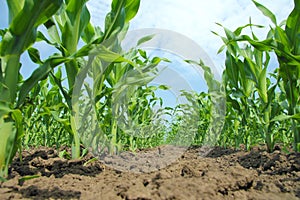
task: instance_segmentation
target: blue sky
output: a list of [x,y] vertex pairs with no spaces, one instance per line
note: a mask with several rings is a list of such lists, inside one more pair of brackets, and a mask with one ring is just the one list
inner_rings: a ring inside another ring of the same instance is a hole
[[[131,21],[131,29],[152,28],[160,28],[172,30],[182,34],[193,40],[203,48],[213,61],[216,67],[222,68],[224,59],[224,55],[217,55],[218,50],[222,44],[222,40],[210,32],[213,31],[223,34],[223,32],[221,28],[214,23],[218,22],[230,29],[234,29],[249,22],[249,17],[251,17],[253,23],[267,26],[272,23],[268,18],[263,15],[255,6],[251,0],[211,0],[207,1],[201,0],[186,0],[182,1],[178,0],[141,0],[140,10],[135,18]],[[287,17],[293,8],[293,0],[258,0],[256,1],[264,5],[272,11],[276,15],[278,23],[287,18]],[[96,25],[103,27],[103,17],[105,13],[109,11],[110,0],[106,0],[107,3],[101,3],[104,1],[96,0],[90,0],[88,6],[92,14],[92,22]],[[259,36],[263,39],[266,34],[266,30],[255,30],[258,36]]]
[[[208,54],[214,65],[219,76],[223,70],[225,57],[224,54],[217,55],[217,51],[223,43],[220,38],[210,31],[214,31],[223,35],[223,30],[214,23],[220,23],[226,27],[233,30],[238,27],[247,24],[251,16],[252,23],[268,26],[272,22],[259,11],[251,0],[211,0],[207,1],[193,0],[187,0],[183,1],[177,0],[142,0],[138,14],[131,22],[130,30],[149,28],[167,29],[178,32],[193,40]],[[293,0],[256,0],[260,3],[264,5],[272,11],[276,15],[278,23],[287,18],[293,7]],[[105,13],[109,12],[110,1],[107,1],[91,0],[88,3],[88,7],[92,14],[92,23],[103,28]],[[202,79],[192,69],[185,72],[186,76],[190,78],[192,85],[196,85],[197,91],[202,84],[196,81]],[[261,39],[265,38],[267,29],[254,29],[257,34]],[[272,63],[273,67],[277,65],[276,61],[273,57]],[[188,67],[178,66],[185,69]],[[173,81],[166,81],[171,83]]]
[[[181,33],[194,40],[210,55],[216,65],[222,65],[223,60],[222,57],[216,55],[217,50],[222,44],[221,40],[216,36],[211,33],[211,30],[222,33],[222,30],[214,23],[218,22],[231,29],[247,23],[251,16],[253,23],[260,24],[268,26],[271,22],[258,11],[250,0],[211,0],[207,1],[199,0],[186,0],[182,1],[178,0],[141,0],[141,4],[140,9],[137,15],[131,22],[131,29],[152,28],[160,28],[169,29]],[[293,7],[293,0],[257,0],[275,13],[279,21],[286,19]],[[88,6],[92,14],[92,22],[96,25],[103,27],[105,14],[109,11],[110,0],[89,0]],[[5,0],[0,0],[0,28],[7,27],[8,22],[7,17],[7,8]],[[265,35],[264,31],[256,30],[261,35]]]
[[[221,74],[223,68],[224,56],[215,54],[222,44],[221,39],[210,32],[213,31],[223,34],[223,30],[214,23],[218,22],[231,29],[234,29],[249,22],[249,17],[251,17],[253,23],[267,26],[271,23],[269,19],[264,16],[254,5],[251,0],[208,0],[210,1],[190,0],[181,1],[179,0],[141,0],[140,9],[136,17],[132,20],[130,29],[133,30],[145,28],[151,28],[168,29],[180,33],[193,40],[204,49],[211,59],[213,63]],[[92,18],[92,23],[103,28],[104,18],[110,7],[111,0],[89,0],[88,7],[91,12]],[[279,22],[287,18],[293,7],[293,0],[257,0],[274,12]],[[0,0],[0,29],[8,26],[8,14],[5,0]],[[41,51],[42,57],[47,57],[53,50],[42,43],[36,44]],[[29,64],[21,70],[26,74],[35,68]],[[255,30],[258,36],[265,38],[266,30]],[[28,55],[23,55],[22,59],[25,64],[29,63]],[[195,73],[191,69],[191,74]],[[272,62],[276,65],[275,61]]]

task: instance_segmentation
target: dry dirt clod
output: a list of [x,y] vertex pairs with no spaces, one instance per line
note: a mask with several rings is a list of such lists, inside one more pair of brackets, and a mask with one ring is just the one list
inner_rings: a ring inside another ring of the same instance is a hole
[[[273,153],[254,149],[249,152],[218,148],[214,148],[205,156],[198,155],[203,149],[195,147],[178,156],[177,160],[166,165],[160,162],[152,163],[151,158],[159,155],[163,158],[170,153],[165,147],[154,150],[138,151],[148,158],[139,157],[136,161],[135,154],[125,152],[124,157],[129,156],[137,164],[131,165],[133,171],[124,171],[104,165],[99,159],[88,165],[83,165],[93,157],[89,156],[80,160],[68,160],[59,158],[56,150],[49,148],[32,149],[27,152],[23,151],[23,163],[16,157],[11,166],[9,181],[0,184],[0,199],[94,199],[202,199],[287,199],[291,200],[300,199],[300,158],[299,154],[292,153],[288,155],[278,150]],[[18,185],[18,180],[25,175],[37,175],[38,173],[40,177],[24,181],[22,185]],[[142,173],[148,169],[139,167],[139,162],[145,162],[145,166],[149,165],[154,171],[150,173]],[[115,162],[120,160],[107,158],[108,162]],[[160,161],[166,162],[167,158]],[[136,173],[139,169],[141,173]],[[122,165],[127,163],[118,163]]]

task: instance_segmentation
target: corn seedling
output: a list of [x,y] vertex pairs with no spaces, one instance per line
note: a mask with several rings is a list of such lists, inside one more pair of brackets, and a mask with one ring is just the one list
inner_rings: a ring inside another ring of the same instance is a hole
[[[1,95],[0,100],[0,134],[1,138],[0,159],[0,177],[6,177],[8,172],[8,168],[18,148],[20,149],[21,145],[21,138],[23,135],[23,129],[22,125],[23,121],[23,117],[21,112],[20,107],[24,102],[26,96],[33,86],[24,82],[21,86],[22,90],[18,91],[18,87],[20,75],[19,71],[21,66],[20,61],[20,56],[36,41],[37,29],[40,25],[44,23],[59,9],[62,2],[61,0],[45,0],[41,1],[33,0],[25,0],[21,1],[9,0],[7,3],[9,10],[9,28],[4,31],[0,45],[1,72],[0,79],[0,91]],[[33,75],[35,78],[40,80],[44,78],[43,74],[35,73]],[[57,58],[53,58],[51,62],[57,62]],[[49,68],[53,63],[48,62],[47,64]]]
[[[0,127],[2,139],[0,153],[0,177],[7,177],[8,167],[18,148],[20,149],[21,145],[21,139],[23,135],[23,117],[20,109],[28,97],[28,93],[42,80],[50,76],[59,88],[65,99],[69,113],[72,109],[71,98],[75,80],[80,68],[80,63],[84,56],[88,56],[94,49],[103,60],[112,62],[122,57],[100,44],[106,40],[106,46],[109,46],[109,39],[114,40],[116,36],[122,29],[135,15],[139,6],[139,1],[114,0],[112,3],[112,10],[108,15],[106,19],[106,26],[103,34],[92,26],[89,21],[89,13],[85,5],[86,0],[76,1],[72,0],[68,1],[57,0],[53,1],[45,0],[41,1],[31,0],[13,1],[8,0],[7,3],[9,10],[9,28],[1,31],[2,39],[0,45],[1,66],[0,87],[1,96],[0,101]],[[50,114],[57,121],[63,124],[64,128],[73,134],[73,158],[79,157],[80,153],[79,149],[80,141],[75,129],[72,129],[72,114],[69,119],[61,119],[60,113],[55,112],[58,108],[51,109],[43,108],[48,115]],[[38,66],[34,71],[29,78],[21,82],[19,70],[21,66],[20,61],[20,56],[27,50],[31,59]],[[44,60],[41,60],[39,51],[31,46],[37,41],[41,40],[56,47],[60,53],[56,53]],[[64,63],[69,87],[67,91],[63,86],[61,77],[56,77],[53,73],[53,69]],[[41,32],[37,30],[40,25],[44,25],[48,31],[49,39]],[[82,38],[87,43],[81,49],[77,50],[79,39]]]
[[[253,1],[258,9],[265,15],[271,19],[275,26],[269,32],[267,39],[260,41],[252,31],[252,27],[257,27],[262,28],[262,26],[254,25],[252,23],[238,28],[233,32],[225,28],[226,37],[221,37],[225,45],[220,48],[219,53],[227,46],[225,68],[223,77],[227,95],[227,102],[240,114],[235,117],[227,118],[233,121],[234,127],[237,129],[233,132],[240,132],[237,126],[241,126],[245,134],[246,141],[246,146],[249,147],[247,138],[251,139],[249,126],[260,127],[258,130],[262,131],[269,151],[272,151],[274,146],[274,132],[273,128],[276,121],[280,121],[284,119],[292,118],[292,129],[294,133],[294,146],[296,151],[299,140],[299,83],[299,61],[297,49],[298,49],[299,37],[296,36],[299,32],[299,5],[298,1],[295,1],[295,7],[287,20],[286,29],[284,30],[278,25],[274,14],[266,8],[257,2]],[[276,54],[279,62],[279,74],[275,74],[276,83],[272,84],[270,80],[267,76],[267,71],[270,57],[268,53],[273,50]],[[285,86],[279,88],[284,92],[288,102],[288,115],[283,114],[284,110],[279,109],[279,104],[275,100],[276,95],[275,91],[278,86],[283,84]],[[247,27],[251,27],[252,37],[245,35],[241,35],[242,30]],[[261,116],[257,119],[260,124],[251,124],[252,118],[256,116]],[[244,47],[240,47],[238,43],[245,40],[249,44]],[[259,97],[259,102],[253,100]]]

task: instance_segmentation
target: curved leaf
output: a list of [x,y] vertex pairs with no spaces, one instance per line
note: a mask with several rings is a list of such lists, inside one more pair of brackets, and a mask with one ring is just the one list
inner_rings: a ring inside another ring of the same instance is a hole
[[299,55],[300,53],[300,4],[299,0],[294,0],[294,2],[295,6],[293,10],[290,14],[287,20],[286,24],[286,28],[285,30],[288,37],[290,41],[293,46],[292,52],[294,53],[292,54]]
[[9,12],[9,23],[11,23],[13,19],[22,9],[24,5],[25,0],[6,0],[8,6]]
[[20,90],[18,98],[17,107],[19,107],[24,101],[27,95],[32,88],[41,80],[45,79],[52,70],[54,68],[62,63],[67,61],[70,60],[70,59],[62,57],[51,57],[48,59],[33,72],[30,77],[26,80],[25,80],[20,89]]
[[252,0],[253,2],[260,11],[266,16],[271,19],[272,22],[276,25],[277,25],[277,21],[275,16],[269,9],[264,6],[253,0]]
[[125,10],[126,16],[125,21],[128,22],[133,18],[134,18],[137,13],[139,9],[140,4],[140,0],[127,0],[126,3]]

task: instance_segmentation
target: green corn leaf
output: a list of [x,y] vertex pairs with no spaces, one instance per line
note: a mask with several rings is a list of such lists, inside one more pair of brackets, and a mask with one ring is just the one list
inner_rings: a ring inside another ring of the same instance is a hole
[[252,27],[263,28],[265,27],[261,25],[250,24],[252,23],[248,24],[247,24],[243,26],[237,28],[233,33],[237,36],[239,36],[241,34],[242,30],[248,27]]
[[40,31],[38,34],[38,38],[43,40],[47,42],[49,44],[61,44],[61,40],[60,37],[59,32],[53,19],[50,19],[45,23],[44,24],[47,29],[49,35],[52,41],[51,42],[46,39],[46,38]]
[[291,46],[291,44],[285,32],[282,28],[278,27],[275,28],[274,36],[277,46],[278,49],[284,52],[290,52]]
[[136,15],[139,8],[140,2],[140,0],[113,0],[111,6],[111,12],[107,14],[105,21],[105,33],[103,39],[104,40],[110,39],[108,38],[114,33],[118,33],[124,29],[124,26],[126,29],[126,24]]
[[217,50],[217,54],[219,54],[224,51],[224,50],[226,47],[226,45],[222,45],[218,51]]
[[[263,52],[256,49],[255,49],[251,52],[253,52],[254,60],[254,61],[256,64],[258,69],[261,70],[262,70],[263,64]],[[267,55],[267,52],[266,53]]]
[[151,40],[155,35],[156,34],[151,34],[153,35],[149,35],[142,38],[138,40],[137,45],[138,46],[142,44]]
[[2,77],[0,84],[0,91],[2,95],[0,97],[0,102],[10,102],[9,99],[10,95],[10,91],[8,87],[3,82],[2,84],[3,79]]
[[73,132],[71,128],[71,127],[69,119],[61,119],[63,118],[59,117],[59,113],[55,111],[49,111],[49,112],[56,121],[61,123],[68,132],[72,134]]
[[267,86],[267,81],[266,83],[267,79],[266,77],[267,73],[267,67],[265,67],[261,72],[259,75],[258,84],[258,91],[259,95],[264,102],[265,103],[269,102],[268,101]]
[[217,36],[221,37],[217,32],[213,31],[210,31]]
[[15,17],[22,9],[24,5],[25,0],[6,0],[8,6],[9,12],[9,23],[13,22],[12,21]]
[[134,65],[135,64],[131,61],[127,59],[126,59],[121,55],[110,50],[104,46],[102,45],[86,45],[84,46],[74,54],[70,57],[74,58],[86,56],[88,55],[93,56],[98,56],[102,61],[111,62],[126,62],[132,65]]
[[125,21],[128,22],[133,18],[134,18],[137,13],[139,9],[140,4],[140,0],[126,0],[125,10],[126,16]]
[[169,86],[165,85],[159,85],[159,87],[158,88],[162,90],[169,90],[171,88]]
[[125,24],[125,9],[124,11],[125,0],[113,0],[111,8],[112,8],[110,13],[108,13],[105,19],[105,27],[104,36],[103,40],[107,40],[111,36],[113,32],[117,33],[121,31],[123,28]]
[[235,32],[233,32],[228,29],[224,27],[224,29],[226,36],[228,40],[234,40],[236,37],[237,36],[233,33]]
[[270,51],[274,49],[275,47],[276,49],[276,44],[274,42],[273,38],[269,38],[265,40],[261,41],[257,41],[250,38],[250,37],[246,35],[242,35],[238,37],[237,36],[236,41],[246,41],[248,42],[254,47],[261,51]]
[[[67,6],[63,8],[60,14],[56,17],[56,21],[57,21],[61,31],[61,41],[62,41],[60,49],[65,56],[69,56],[73,54],[77,51],[78,43],[81,36],[89,22],[90,18],[90,14],[85,5],[88,0],[67,0]],[[74,60],[71,61],[65,64],[65,67],[67,75],[69,88],[72,89],[73,85],[74,87],[75,80],[79,70],[79,64]]]
[[83,5],[80,17],[79,33],[79,38],[84,32],[84,31],[86,28],[90,23],[90,13],[86,6],[87,5]]
[[[63,4],[63,0],[42,0],[44,1],[38,0],[34,0],[35,7],[33,8],[35,12],[37,11],[41,11],[36,21],[34,26],[36,27],[46,22],[50,17],[54,15],[61,6]],[[38,5],[41,4],[40,6]]]
[[282,121],[290,119],[295,119],[300,120],[300,113],[296,113],[298,114],[290,115],[280,115],[275,117],[270,121],[273,122],[278,121]]
[[267,108],[272,102],[272,101],[275,97],[275,89],[277,88],[277,84],[274,85],[270,88],[269,88],[267,92],[268,99],[267,103],[268,102],[266,106]]
[[9,29],[0,29],[0,36],[3,37],[7,31]]
[[0,144],[0,177],[5,177],[7,172],[6,171],[7,166],[8,164],[6,161],[7,154],[8,142],[9,137],[14,133],[14,127],[13,122],[5,122],[5,118],[9,117],[7,115],[3,115],[1,116],[0,117],[0,133],[1,137]]
[[255,5],[266,17],[270,18],[270,20],[275,24],[273,25],[277,25],[277,21],[275,16],[269,9],[264,6],[253,0],[252,1]]
[[15,122],[14,127],[15,125],[16,130],[16,134],[15,138],[12,139],[15,141],[12,141],[14,145],[13,144],[13,148],[9,155],[10,157],[10,161],[8,162],[11,162],[16,153],[18,149],[21,149],[21,140],[24,135],[23,126],[23,116],[22,112],[18,109],[13,109],[11,113],[12,113],[12,117]]
[[236,38],[235,41],[246,41],[248,42],[254,47],[260,51],[270,51],[274,50],[278,56],[283,57],[286,59],[285,62],[290,65],[299,65],[300,60],[300,56],[291,54],[291,53],[281,49],[277,48],[276,42],[278,43],[278,41],[275,41],[274,42],[273,38],[269,38],[265,40],[261,41],[256,41],[252,39],[248,36],[247,35],[243,35]]
[[[23,118],[21,111],[16,109],[17,110],[10,110],[4,115],[0,116],[0,134],[2,139],[0,143],[0,177],[6,177],[8,172],[8,167],[10,164],[17,150],[20,146],[21,138],[23,134],[23,130],[22,126]],[[11,114],[12,119],[11,117],[7,114]],[[3,110],[7,110],[9,109],[5,109]]]
[[10,138],[14,136],[16,132],[14,128],[14,123],[12,122],[4,122],[3,116],[1,116],[0,121],[0,134],[1,138],[0,145],[0,177],[6,177],[9,163],[8,160],[9,155],[11,150],[11,148],[14,145]]
[[39,175],[30,175],[26,176],[22,176],[22,177],[18,179],[18,185],[22,186],[23,185],[25,181],[33,179],[38,178],[41,176]]
[[245,78],[249,79],[256,83],[258,82],[258,80],[259,72],[257,68],[256,70],[256,65],[253,61],[248,58],[247,57],[244,61],[244,63],[240,66],[244,66],[244,69],[241,70],[245,71],[243,73],[245,74]]
[[62,84],[61,75],[61,70],[59,69],[57,73],[55,74],[57,75],[53,75],[52,71],[51,73],[50,71],[50,76],[53,80],[57,86],[58,86],[64,97],[66,101],[68,106],[70,107],[68,108],[72,108],[72,104],[70,95],[68,93],[64,88]]
[[[245,58],[244,63],[244,65],[247,70],[245,70],[249,73],[245,75],[252,78],[252,80],[256,82],[259,76],[260,70],[261,67],[256,63],[252,60],[253,54],[252,49],[249,47],[245,48],[247,49],[241,51],[241,55]],[[243,69],[243,66],[240,66],[241,69]]]
[[285,27],[286,34],[289,39],[289,40],[293,46],[292,51],[293,54],[298,55],[300,54],[300,4],[299,0],[294,0],[294,2],[295,6],[293,10],[290,14],[286,22],[286,29]]
[[55,77],[59,79],[60,81],[62,78],[62,72],[61,67],[58,67],[58,69],[56,73],[55,72]]
[[227,51],[226,54],[225,66],[227,66],[225,72],[227,76],[229,81],[232,83],[234,88],[238,88],[239,87],[238,82],[239,73],[239,69],[238,65],[235,61],[233,56]]
[[46,0],[42,1],[38,0],[26,0],[23,7],[17,15],[13,18],[11,23],[9,27],[9,31],[6,32],[0,44],[0,55],[3,56],[1,61],[3,65],[1,66],[3,71],[5,74],[4,83],[8,89],[8,93],[2,93],[3,97],[10,102],[14,102],[16,95],[16,91],[19,75],[20,63],[19,63],[21,54],[35,41],[36,37],[37,26],[45,21],[58,10],[63,0]]
[[64,62],[70,61],[69,60],[69,59],[61,57],[53,56],[48,59],[33,72],[30,77],[26,80],[25,80],[20,89],[17,105],[18,108],[24,101],[27,95],[32,88],[41,80],[45,79],[52,70],[54,68]]
[[85,4],[87,0],[70,0],[67,5],[66,11],[65,15],[66,19],[62,18],[63,22],[62,27],[62,39],[63,45],[68,51],[68,52],[72,54],[76,51],[78,42],[81,35],[84,30],[84,29],[89,22],[89,14],[86,8],[85,10]]
[[139,54],[145,59],[148,59],[147,54],[147,52],[141,49],[138,49]]
[[24,33],[32,31],[32,29],[47,21],[49,17],[50,17],[57,12],[56,11],[60,8],[60,5],[64,2],[61,0],[26,0],[22,9],[13,19],[11,24],[10,27],[10,31],[15,35],[23,35]]
[[55,43],[53,43],[47,39],[47,38],[42,32],[38,31],[37,34],[36,42],[37,40],[37,42],[44,41],[49,44],[51,45],[55,45]]
[[95,29],[91,23],[88,23],[83,32],[81,36],[82,40],[86,43],[88,43],[93,42],[91,41],[97,37],[96,34]]
[[28,53],[30,58],[34,63],[38,64],[42,64],[42,62],[40,58],[40,54],[38,50],[38,49],[32,47],[28,49]]

